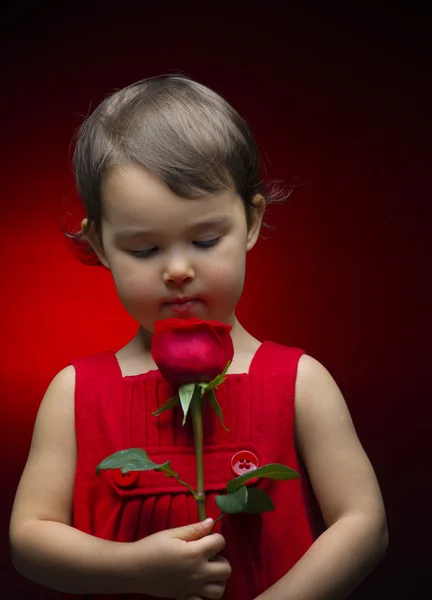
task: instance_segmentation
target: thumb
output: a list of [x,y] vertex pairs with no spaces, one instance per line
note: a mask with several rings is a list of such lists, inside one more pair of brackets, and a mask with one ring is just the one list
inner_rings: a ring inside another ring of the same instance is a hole
[[197,540],[207,535],[211,530],[213,526],[214,522],[212,518],[209,518],[204,521],[172,529],[171,532],[172,537],[186,541],[192,541]]

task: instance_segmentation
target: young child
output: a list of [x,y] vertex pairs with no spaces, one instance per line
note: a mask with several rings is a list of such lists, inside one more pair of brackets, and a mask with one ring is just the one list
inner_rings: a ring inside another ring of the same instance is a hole
[[[66,594],[187,599],[266,600],[334,600],[346,598],[382,559],[388,545],[385,512],[375,474],[359,442],[341,392],[325,367],[301,350],[253,338],[234,315],[244,284],[246,256],[258,239],[266,204],[273,200],[260,178],[258,152],[246,123],[224,99],[207,88],[183,76],[162,76],[136,83],[111,95],[89,116],[79,132],[75,155],[76,178],[86,209],[81,232],[102,265],[111,271],[119,299],[140,327],[135,337],[121,350],[75,360],[53,379],[40,405],[29,457],[16,494],[9,533],[16,570],[31,580]],[[150,415],[172,392],[152,361],[150,350],[154,321],[168,317],[192,317],[230,323],[235,355],[218,395],[229,434],[210,410],[204,416],[207,512],[214,520],[219,513],[214,500],[244,464],[282,463],[302,473],[301,480],[260,482],[275,503],[275,510],[258,515],[225,515],[221,521],[198,522],[195,500],[188,490],[162,474],[150,481],[144,471],[123,477],[115,470],[98,477],[95,468],[109,454],[131,447],[143,447],[154,461],[190,465],[193,436],[189,421],[182,429],[178,409],[164,412],[160,417]],[[310,481],[326,527],[319,535],[314,526],[306,481]]]

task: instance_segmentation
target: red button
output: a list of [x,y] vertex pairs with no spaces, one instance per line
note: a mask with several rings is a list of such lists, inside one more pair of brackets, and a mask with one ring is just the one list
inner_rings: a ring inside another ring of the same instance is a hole
[[139,476],[139,471],[130,471],[123,474],[122,473],[120,468],[114,472],[114,478],[116,483],[121,487],[125,488],[132,487],[136,482]]
[[258,460],[255,454],[249,451],[244,450],[239,452],[238,452],[232,457],[231,461],[231,465],[233,473],[237,476],[239,476],[252,471],[258,468]]

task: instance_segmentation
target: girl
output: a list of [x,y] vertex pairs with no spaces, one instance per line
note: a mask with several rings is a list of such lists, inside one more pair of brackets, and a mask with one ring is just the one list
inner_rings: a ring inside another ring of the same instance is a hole
[[[10,535],[14,564],[20,573],[40,584],[68,594],[188,599],[267,600],[335,600],[345,598],[381,560],[388,545],[384,507],[375,474],[358,440],[343,397],[327,369],[301,350],[253,338],[236,319],[235,310],[243,289],[246,255],[257,242],[266,205],[274,199],[260,179],[258,151],[246,123],[226,101],[209,89],[183,76],[165,76],[139,82],[109,96],[81,126],[75,152],[76,181],[87,211],[79,237],[86,240],[100,263],[111,271],[121,303],[139,325],[138,334],[122,349],[76,360],[57,375],[48,388],[37,417],[30,453],[16,496],[11,520]],[[214,498],[245,464],[283,463],[301,472],[304,465],[327,529],[319,534],[315,529],[305,476],[293,482],[267,481],[266,488],[277,508],[261,515],[227,515],[213,527],[214,521],[198,523],[193,495],[161,475],[155,485],[142,473],[121,477],[116,471],[98,479],[94,469],[105,456],[127,447],[144,447],[150,456],[188,462],[194,442],[190,426],[181,427],[178,411],[166,411],[159,419],[150,415],[171,393],[152,360],[150,349],[154,321],[175,316],[192,317],[229,323],[235,352],[227,378],[217,393],[230,434],[221,428],[214,412],[205,415],[207,514],[218,515]]]

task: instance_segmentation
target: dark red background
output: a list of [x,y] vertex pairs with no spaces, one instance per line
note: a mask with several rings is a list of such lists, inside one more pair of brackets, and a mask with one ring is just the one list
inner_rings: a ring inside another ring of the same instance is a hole
[[334,3],[274,2],[151,3],[67,3],[30,9],[19,3],[2,22],[2,156],[1,315],[3,340],[1,362],[1,589],[11,598],[52,598],[51,592],[33,586],[14,573],[10,564],[7,529],[14,493],[25,462],[37,408],[50,379],[74,356],[122,346],[136,330],[117,299],[109,275],[100,268],[86,267],[74,258],[61,233],[62,214],[71,212],[73,225],[79,216],[69,160],[69,143],[83,116],[109,92],[141,78],[168,72],[183,72],[224,94],[247,119],[267,157],[269,176],[297,186],[288,203],[272,208],[265,220],[277,229],[266,233],[250,256],[245,290],[237,316],[254,336],[304,348],[331,371],[346,398],[360,437],[378,475],[388,513],[391,546],[383,563],[354,594],[356,599],[414,598],[428,588],[430,520],[430,339],[429,304],[431,205],[430,166],[431,118],[429,21],[425,6],[383,8],[384,4]]

